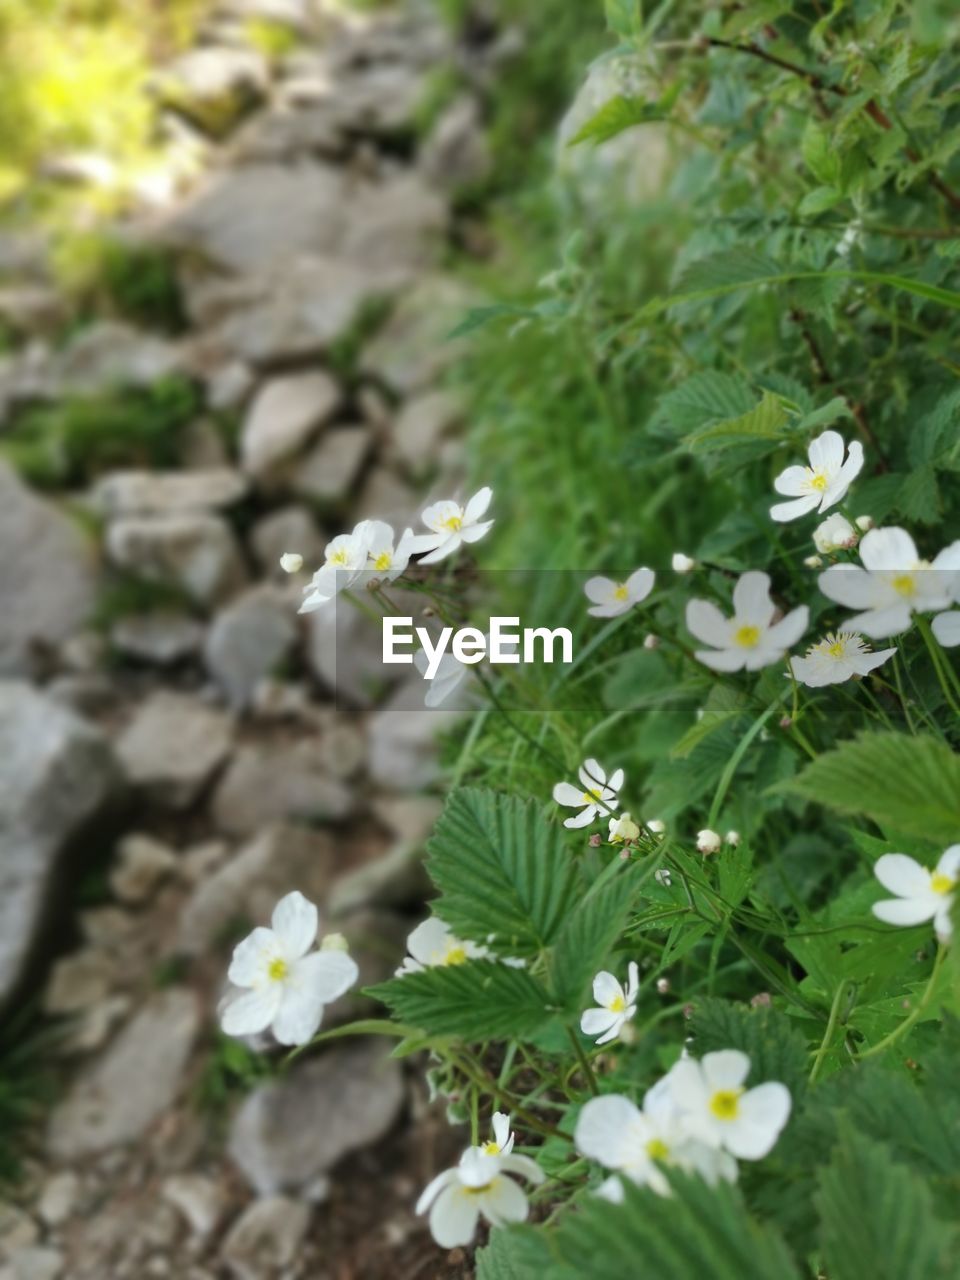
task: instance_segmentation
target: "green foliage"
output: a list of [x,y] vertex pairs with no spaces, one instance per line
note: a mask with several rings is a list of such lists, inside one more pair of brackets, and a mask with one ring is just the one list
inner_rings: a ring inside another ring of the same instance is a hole
[[23,1162],[33,1132],[42,1122],[54,1098],[55,1092],[54,1077],[49,1065],[49,1054],[59,1034],[53,1027],[38,1025],[36,1009],[23,1006],[5,1017],[0,1038],[0,1191],[18,1182],[24,1173]]
[[494,1037],[527,1038],[549,1018],[548,993],[524,970],[500,963],[478,960],[458,965],[443,966],[404,976],[370,989],[369,994],[383,1000],[398,1019],[423,1028],[427,1033],[476,1041]]
[[60,284],[73,298],[80,313],[101,314],[106,310],[135,323],[175,333],[185,328],[185,316],[173,257],[167,251],[148,245],[139,245],[96,233],[66,237],[56,246],[55,269]]

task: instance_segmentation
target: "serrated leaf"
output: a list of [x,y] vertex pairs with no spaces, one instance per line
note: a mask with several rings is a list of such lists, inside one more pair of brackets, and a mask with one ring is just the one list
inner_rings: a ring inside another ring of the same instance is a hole
[[839,396],[833,398],[825,404],[804,415],[795,425],[795,430],[799,432],[825,428],[843,417],[853,417],[848,403],[843,397]]
[[743,247],[731,250],[724,250],[701,258],[688,265],[681,275],[675,291],[677,296],[692,295],[717,291],[725,292],[746,284],[782,276],[783,267],[767,255],[759,251]]
[[812,761],[798,776],[778,788],[843,813],[865,815],[880,825],[890,825],[907,835],[947,844],[955,841],[960,827],[960,757],[942,742],[927,736],[864,732]]
[[828,1167],[820,1172],[815,1200],[821,1219],[821,1241],[826,1273],[834,1280],[917,1280],[948,1280],[956,1275],[956,1261],[960,1247],[960,1233],[935,1215],[931,1189],[909,1168],[896,1162],[889,1146],[859,1135],[847,1127]]
[[801,216],[813,216],[833,208],[845,198],[842,192],[831,186],[827,185],[816,188],[808,192],[801,201],[798,210]]
[[433,907],[456,935],[494,946],[501,955],[530,956],[552,942],[573,900],[575,875],[561,826],[549,822],[533,802],[489,791],[462,789],[452,792],[427,847],[427,870],[442,895]]
[[943,506],[936,471],[932,464],[927,463],[914,468],[906,479],[898,494],[897,505],[898,509],[906,519],[923,524],[935,524],[942,518]]
[[726,420],[701,429],[685,437],[684,442],[693,453],[713,452],[744,441],[766,441],[775,442],[784,436],[789,417],[780,397],[766,390],[759,402],[748,412],[736,418]]
[[772,1080],[786,1084],[795,1100],[804,1092],[809,1068],[808,1045],[785,1014],[771,1007],[753,1009],[725,1000],[707,998],[695,1002],[691,1022],[695,1053],[700,1056],[707,1052],[728,1048],[739,1049],[751,1058],[751,1070],[748,1082],[750,1086]]
[[545,1233],[526,1226],[511,1226],[492,1230],[488,1245],[476,1252],[476,1280],[544,1280],[552,1260],[549,1244]]
[[402,976],[368,989],[367,993],[380,1000],[404,1023],[414,1025],[433,1035],[450,1035],[469,1040],[484,1040],[496,1037],[526,1037],[538,1029],[552,1016],[548,992],[523,969],[498,962],[479,960],[456,965],[437,966]]
[[582,1010],[582,999],[597,971],[601,968],[635,904],[637,886],[649,873],[641,864],[627,864],[606,884],[585,894],[567,918],[559,933],[551,960],[552,984],[558,999],[571,1009]]
[[665,120],[666,114],[659,102],[651,102],[639,97],[620,94],[612,98],[588,119],[567,144],[572,147],[589,140],[597,144],[610,140],[629,128],[642,124]]
[[687,431],[744,414],[755,404],[756,394],[742,378],[708,369],[694,375],[662,397],[657,408],[656,421],[667,423],[678,431]]

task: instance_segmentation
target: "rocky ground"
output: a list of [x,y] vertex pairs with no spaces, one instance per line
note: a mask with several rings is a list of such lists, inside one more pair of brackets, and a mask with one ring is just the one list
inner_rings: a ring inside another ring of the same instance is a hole
[[[256,1055],[217,1036],[216,1011],[231,944],[294,886],[321,904],[324,926],[345,933],[369,983],[391,973],[424,900],[420,847],[434,816],[436,714],[411,715],[371,681],[373,634],[348,610],[297,617],[300,584],[277,569],[285,550],[317,560],[328,537],[367,515],[414,524],[425,496],[456,491],[461,475],[460,406],[443,377],[458,348],[443,339],[471,299],[443,261],[484,239],[456,210],[453,194],[483,180],[490,161],[482,127],[483,87],[509,49],[511,34],[478,28],[476,44],[458,45],[428,4],[409,3],[336,18],[317,0],[230,0],[207,22],[197,47],[158,74],[158,119],[169,140],[169,169],[114,232],[134,245],[160,246],[174,254],[189,324],[173,337],[103,315],[63,341],[50,335],[64,317],[40,236],[4,236],[0,312],[15,319],[19,342],[0,362],[0,439],[27,409],[97,394],[187,384],[197,404],[163,466],[82,455],[57,491],[38,492],[0,461],[0,1002],[19,1007],[35,993],[55,1032],[41,1056],[56,1063],[58,1089],[12,1202],[0,1206],[1,1280],[355,1278],[469,1275],[465,1258],[441,1259],[412,1210],[419,1188],[450,1154],[449,1130],[424,1099],[421,1070],[388,1058],[382,1041],[340,1040],[276,1075]],[[272,58],[249,42],[250,15],[290,28],[289,48]],[[423,104],[444,67],[464,85],[424,129]],[[363,998],[349,996],[330,1012],[337,1021],[365,1012]],[[81,179],[95,182],[105,166],[86,159]]]

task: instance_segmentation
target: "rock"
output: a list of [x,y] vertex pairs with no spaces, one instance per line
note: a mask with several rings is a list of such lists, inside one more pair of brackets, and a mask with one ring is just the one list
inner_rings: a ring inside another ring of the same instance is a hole
[[118,847],[118,863],[110,873],[110,887],[115,896],[122,902],[135,905],[145,902],[150,898],[158,885],[177,870],[179,862],[178,857],[172,849],[149,835],[134,833],[123,838]]
[[389,795],[378,798],[373,805],[374,814],[383,825],[388,828],[397,840],[409,845],[422,846],[432,831],[441,812],[442,804],[436,796],[406,796]]
[[17,1250],[27,1248],[36,1242],[39,1237],[39,1230],[36,1223],[25,1211],[6,1201],[0,1201],[0,1257],[5,1257]]
[[186,1173],[169,1176],[163,1183],[162,1194],[165,1200],[181,1213],[195,1235],[203,1239],[209,1237],[218,1227],[226,1208],[225,1196],[220,1185],[211,1179],[200,1174]]
[[196,620],[182,614],[159,611],[154,613],[124,617],[112,625],[110,639],[113,650],[128,657],[159,666],[168,666],[196,656],[201,651],[206,629]]
[[460,282],[447,277],[428,276],[405,294],[385,325],[364,351],[360,363],[361,371],[379,381],[395,394],[407,397],[436,383],[444,371],[461,356],[464,349],[462,341],[449,339],[449,335],[475,301]]
[[223,137],[249,109],[263,99],[269,86],[269,67],[265,55],[251,48],[229,48],[217,46],[198,46],[188,51],[166,66],[158,79],[158,87],[162,101],[181,112],[207,132],[218,138]]
[[333,503],[348,496],[373,445],[372,433],[367,426],[357,425],[330,430],[296,468],[293,481],[296,491],[309,499],[325,503]]
[[278,377],[270,380],[258,392],[249,410],[242,430],[241,443],[242,460],[245,470],[259,480],[270,479],[277,469],[300,453],[338,407],[341,392],[331,377],[320,371]]
[[405,1098],[400,1064],[387,1056],[381,1043],[363,1041],[329,1049],[319,1057],[297,1063],[281,1078],[259,1087],[246,1098],[232,1124],[229,1153],[252,1187],[261,1194],[300,1189],[334,1167],[343,1156],[372,1145],[384,1137],[398,1118]]
[[239,750],[218,786],[212,802],[212,814],[219,830],[231,835],[249,836],[269,822],[290,820],[305,822],[342,820],[353,811],[353,800],[350,790],[328,772],[319,742],[315,739],[273,744],[264,743],[246,745]]
[[58,1280],[64,1273],[65,1258],[58,1250],[39,1246],[33,1246],[13,1252],[10,1258],[9,1263],[0,1270],[0,1280]]
[[397,176],[357,188],[349,193],[351,214],[342,237],[342,253],[372,270],[380,270],[387,274],[406,269],[426,269],[441,259],[449,217],[447,201],[416,173],[402,171]]
[[327,109],[340,132],[348,135],[361,134],[388,136],[412,132],[420,103],[424,97],[425,83],[419,70],[403,63],[382,62],[358,66],[328,83]]
[[80,1180],[77,1174],[71,1171],[63,1171],[53,1174],[45,1183],[38,1204],[39,1215],[48,1226],[57,1227],[67,1220],[73,1213],[78,1201],[80,1190]]
[[208,377],[207,384],[207,402],[210,408],[217,411],[240,409],[253,389],[255,382],[254,373],[248,364],[239,359],[234,359],[219,368]]
[[65,1054],[87,1055],[100,1049],[130,1012],[132,1001],[129,996],[117,994],[109,997],[97,1004],[85,1008],[81,1013],[64,1045]]
[[479,105],[473,97],[466,95],[455,100],[441,115],[423,146],[420,158],[420,168],[429,182],[440,190],[450,193],[458,193],[479,187],[491,174],[493,158],[489,141],[481,126]]
[[60,291],[52,287],[39,284],[21,284],[0,287],[0,321],[5,329],[18,335],[51,334],[59,330],[66,318],[67,311],[65,299]]
[[436,454],[444,437],[463,421],[462,403],[454,393],[442,389],[428,391],[407,401],[396,416],[391,436],[392,447],[408,471],[415,476],[422,476],[436,465]]
[[327,902],[331,917],[339,917],[365,907],[384,907],[407,908],[419,906],[430,893],[430,882],[423,865],[422,849],[419,845],[400,842],[387,855],[378,857],[338,876],[331,885]]
[[288,578],[279,565],[280,557],[287,552],[297,552],[303,556],[305,565],[309,567],[319,562],[323,556],[324,544],[311,514],[304,506],[288,506],[261,518],[254,526],[249,537],[254,554],[261,569],[282,579]]
[[[223,431],[210,418],[199,418],[188,425],[181,436],[179,444],[180,464],[184,469],[191,471],[212,471],[229,467],[230,457]],[[211,393],[208,386],[208,403],[212,409],[216,407],[211,398]],[[221,405],[224,410],[233,406]]]
[[232,142],[231,153],[237,163],[269,164],[298,162],[306,158],[334,159],[342,156],[348,147],[348,142],[326,98],[329,88],[329,81],[321,75],[287,79],[280,86],[281,102],[276,108],[259,113],[236,134]]
[[217,943],[227,929],[238,920],[261,923],[269,921],[276,902],[288,892],[298,889],[314,902],[322,900],[334,865],[335,853],[332,841],[322,833],[305,828],[276,826],[261,833],[198,885],[181,913],[177,947],[184,955],[200,954]]
[[254,588],[236,599],[216,617],[207,634],[205,649],[205,664],[231,706],[239,711],[248,705],[260,681],[272,673],[291,651],[298,638],[295,609],[297,603],[291,600],[288,593],[267,583]]
[[183,852],[180,861],[181,871],[185,880],[195,885],[210,875],[223,864],[229,854],[229,845],[223,840],[207,840],[191,846]]
[[410,709],[412,697],[422,699],[422,681],[418,675],[415,680],[397,687],[387,704],[375,712],[368,722],[368,772],[373,782],[393,791],[421,790],[436,780],[439,771],[436,759],[436,738],[455,724],[458,718],[457,712],[443,709]]
[[232,746],[232,720],[227,714],[206,706],[189,696],[158,690],[142,703],[119,739],[117,749],[120,762],[130,782],[158,803],[177,809],[188,807],[197,797],[229,754]]
[[234,536],[228,524],[218,516],[202,514],[126,517],[114,521],[108,528],[106,542],[108,554],[117,566],[131,571],[142,577],[178,587],[200,605],[210,605],[227,597],[245,581],[246,573]]
[[92,947],[86,947],[61,958],[55,962],[43,998],[43,1010],[52,1015],[73,1014],[97,1004],[106,999],[117,978],[114,964],[108,954]]
[[[307,657],[313,673],[334,696],[338,705],[371,706],[389,681],[401,679],[406,668],[402,666],[385,666],[382,661],[382,641],[379,627],[346,600],[339,596],[320,609],[306,615],[307,631]],[[406,599],[408,594],[396,589],[390,591],[391,599]],[[422,608],[422,596],[410,610],[412,617]]]
[[100,321],[83,328],[66,348],[54,357],[47,372],[48,399],[68,395],[89,395],[118,386],[145,387],[184,371],[183,353],[177,344],[115,321]]
[[0,463],[0,599],[17,605],[0,609],[0,676],[30,673],[33,646],[38,643],[58,645],[85,623],[94,610],[97,598],[97,578],[94,548],[78,526],[50,504],[34,496],[4,462]]
[[198,1005],[191,992],[174,988],[153,995],[102,1056],[77,1078],[65,1100],[54,1109],[48,1129],[48,1146],[55,1159],[76,1160],[139,1139],[179,1095],[184,1069],[200,1025]]
[[207,469],[176,472],[142,471],[121,471],[108,473],[99,479],[91,495],[92,504],[99,513],[109,518],[138,515],[173,515],[214,511],[234,505],[247,493],[248,481],[241,473],[228,466]]
[[99,731],[24,683],[0,680],[0,1005],[21,980],[47,923],[53,887],[61,880],[67,863],[95,819],[103,815],[122,787],[120,777],[106,740]]
[[277,1196],[256,1200],[244,1211],[231,1227],[222,1245],[221,1256],[231,1275],[238,1280],[263,1280],[267,1276],[277,1276],[294,1261],[306,1236],[311,1214],[309,1205]]

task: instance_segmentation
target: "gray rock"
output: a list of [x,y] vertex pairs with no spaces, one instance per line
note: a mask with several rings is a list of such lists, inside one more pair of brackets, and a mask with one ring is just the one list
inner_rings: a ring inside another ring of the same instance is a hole
[[125,517],[115,521],[109,526],[106,537],[106,549],[114,564],[148,579],[177,586],[200,605],[215,604],[232,594],[245,581],[246,573],[236,541],[228,524],[218,516],[203,514]]
[[85,947],[59,959],[54,964],[43,997],[44,1012],[54,1015],[73,1014],[101,1003],[109,994],[116,981],[116,967],[111,957],[105,952],[92,947]]
[[238,1280],[263,1280],[267,1276],[278,1276],[294,1262],[306,1235],[311,1215],[310,1206],[301,1202],[275,1196],[254,1201],[232,1225],[223,1242],[221,1256],[231,1275]]
[[306,822],[341,820],[353,811],[353,798],[349,789],[327,770],[320,744],[315,738],[291,742],[249,744],[240,749],[218,786],[212,802],[212,812],[219,830],[231,835],[248,836],[269,822],[291,820]]
[[462,355],[464,348],[462,340],[450,340],[449,336],[475,300],[461,283],[447,277],[429,276],[405,294],[386,324],[369,345],[361,357],[360,370],[378,380],[397,395],[410,396],[436,383],[444,371]]
[[333,158],[341,156],[349,144],[328,101],[329,80],[322,76],[306,76],[286,80],[280,86],[281,103],[277,108],[259,113],[235,135],[231,149],[232,156],[237,163],[288,163],[302,160],[306,157]]
[[[399,679],[406,668],[399,666],[385,666],[382,661],[382,643],[379,627],[342,597],[337,597],[320,609],[306,615],[307,629],[307,657],[311,670],[333,696],[339,706],[369,707],[373,705],[390,679]],[[391,599],[400,593],[391,592]]]
[[454,193],[477,187],[489,177],[492,168],[493,158],[489,141],[481,126],[479,104],[471,96],[464,96],[454,101],[441,115],[424,144],[420,158],[420,167],[428,181],[442,191]]
[[106,740],[100,732],[22,682],[0,681],[0,1004],[10,995],[22,976],[45,926],[53,886],[85,829],[115,798],[121,785],[119,774]]
[[394,450],[408,471],[414,475],[421,476],[436,465],[436,454],[444,437],[463,421],[463,408],[459,399],[453,392],[440,389],[425,392],[408,400],[398,413],[393,426],[391,441]]
[[340,401],[340,389],[330,376],[320,371],[278,377],[270,380],[258,392],[249,410],[242,430],[241,447],[243,464],[246,471],[261,481],[270,479],[276,472],[304,449],[310,440],[332,415]]
[[335,81],[329,82],[327,108],[338,129],[345,134],[393,135],[411,132],[414,128],[417,111],[425,91],[424,78],[418,69],[398,62],[381,62],[358,66],[338,75]]
[[55,1159],[76,1160],[139,1139],[178,1096],[185,1067],[200,1025],[199,1009],[193,994],[181,989],[170,989],[153,996],[98,1060],[76,1080],[65,1100],[54,1109],[48,1128],[48,1148]]
[[209,1237],[217,1228],[227,1207],[223,1188],[210,1178],[194,1173],[173,1174],[165,1180],[161,1189],[164,1199],[180,1212],[194,1234],[202,1239]]
[[46,372],[47,398],[54,398],[66,394],[87,395],[118,386],[147,387],[163,379],[184,372],[183,353],[177,344],[115,321],[101,321],[82,329],[68,346],[53,357]]
[[279,566],[280,557],[287,552],[295,552],[301,554],[308,569],[321,560],[325,544],[310,513],[306,508],[298,506],[288,506],[261,518],[254,526],[250,535],[250,541],[254,554],[261,569],[282,579],[288,577]]
[[36,1243],[39,1237],[39,1228],[27,1212],[5,1200],[0,1202],[0,1256],[6,1257],[15,1250],[26,1248]]
[[417,678],[397,687],[388,703],[374,713],[368,721],[368,772],[373,782],[393,791],[421,790],[435,781],[439,773],[436,757],[436,741],[438,736],[451,728],[458,718],[457,712],[444,709],[411,709],[411,698],[422,700],[422,679]]
[[50,504],[35,497],[4,462],[0,461],[0,598],[8,604],[0,610],[0,675],[27,674],[31,668],[31,654],[34,643],[59,644],[85,623],[96,605],[97,579],[94,548],[78,526]]
[[358,187],[349,193],[351,216],[342,235],[342,253],[370,269],[389,273],[406,268],[424,269],[438,262],[442,255],[449,218],[449,208],[444,196],[429,187],[419,174],[402,172],[395,177]]
[[211,45],[193,48],[166,66],[157,80],[161,100],[182,112],[205,130],[218,137],[225,135],[243,114],[264,97],[269,85],[269,66],[264,55],[253,49],[230,48]]
[[39,284],[19,284],[0,287],[0,320],[8,330],[20,335],[55,333],[64,322],[66,315],[66,302],[61,292],[55,288]]
[[279,663],[290,653],[298,638],[295,609],[296,605],[287,592],[268,584],[258,586],[240,596],[217,615],[207,634],[205,649],[206,665],[231,706],[238,710],[248,706],[260,681],[272,673]]
[[151,836],[138,833],[131,833],[123,838],[118,845],[118,860],[110,874],[110,887],[115,896],[122,902],[135,905],[147,901],[161,882],[176,872],[179,860],[174,850]]
[[156,802],[177,809],[189,807],[229,755],[232,745],[232,721],[230,716],[187,695],[157,691],[141,704],[117,743],[118,757],[129,781]]
[[293,484],[296,491],[306,497],[319,502],[332,503],[347,497],[358,477],[366,458],[373,446],[372,432],[366,425],[343,427],[328,431],[314,448],[297,466],[293,475]]
[[218,411],[240,409],[253,389],[255,380],[253,372],[247,363],[240,359],[233,359],[210,373],[207,379],[207,402],[211,409]]
[[199,883],[181,913],[177,947],[184,954],[200,954],[217,944],[226,929],[240,919],[260,924],[269,920],[276,902],[288,892],[298,889],[313,902],[323,899],[336,860],[333,842],[322,833],[301,827],[276,826],[263,832]]
[[172,515],[214,511],[231,506],[243,498],[248,488],[248,480],[239,472],[227,466],[178,472],[138,471],[128,470],[108,473],[98,480],[91,495],[92,504],[99,513],[109,518],[137,515]]
[[68,1170],[53,1174],[45,1183],[38,1204],[39,1215],[48,1226],[55,1227],[67,1220],[73,1213],[80,1194],[80,1180],[77,1174]]
[[[223,431],[209,418],[199,418],[188,425],[180,439],[179,462],[184,469],[191,471],[210,471],[229,467],[230,455]],[[212,393],[208,382],[208,403],[212,409],[217,407],[212,398]],[[219,408],[230,408],[230,405],[222,404]]]
[[57,1280],[64,1275],[65,1259],[60,1251],[47,1247],[31,1246],[12,1253],[8,1263],[0,1272],[0,1280]]
[[338,876],[331,885],[327,903],[331,916],[338,917],[366,907],[405,908],[421,904],[430,891],[430,882],[423,865],[422,848],[418,844],[399,842],[388,854],[380,856]]
[[160,611],[153,613],[123,617],[112,625],[109,641],[116,652],[140,661],[160,666],[172,665],[198,654],[203,644],[205,632],[204,627],[196,620],[182,614]]
[[[384,466],[375,466],[370,471],[355,504],[355,514],[358,519],[382,519],[397,526],[399,531],[408,525],[419,525],[419,514],[424,504],[419,499],[409,484],[392,470]],[[423,605],[422,598],[419,607]]]
[[385,1136],[395,1122],[403,1106],[404,1091],[400,1064],[389,1058],[380,1042],[360,1042],[332,1048],[314,1059],[297,1064],[282,1078],[260,1087],[247,1097],[232,1125],[229,1149],[232,1157],[252,1187],[261,1194],[302,1188],[330,1169],[346,1154],[372,1145]]

